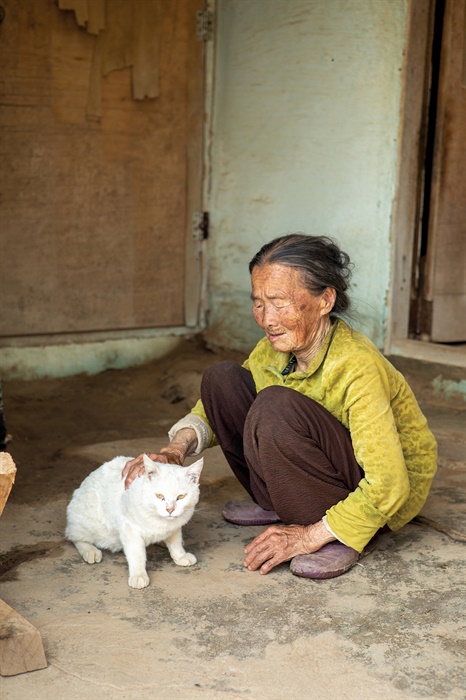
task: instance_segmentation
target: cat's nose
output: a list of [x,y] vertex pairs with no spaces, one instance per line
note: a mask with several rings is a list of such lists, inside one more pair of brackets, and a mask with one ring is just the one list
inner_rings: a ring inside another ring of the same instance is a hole
[[171,515],[175,509],[175,505],[170,505],[172,504],[166,506],[166,508],[167,512]]

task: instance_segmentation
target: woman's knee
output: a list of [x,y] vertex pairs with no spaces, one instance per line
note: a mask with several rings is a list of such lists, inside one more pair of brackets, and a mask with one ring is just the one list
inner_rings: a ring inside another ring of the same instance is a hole
[[271,413],[283,415],[283,411],[298,402],[302,399],[302,395],[298,392],[290,388],[277,385],[273,385],[265,388],[259,392],[254,403],[254,410],[258,412],[262,415]]
[[265,388],[258,393],[248,413],[248,427],[254,432],[261,431],[275,430],[275,426],[283,425],[290,413],[290,402],[294,399],[293,395],[298,393],[286,387],[276,386],[271,386]]
[[219,362],[209,367],[204,371],[201,383],[201,396],[214,392],[216,396],[221,395],[230,396],[232,392],[238,391],[242,384],[250,385],[254,386],[251,374],[239,364],[229,360]]
[[238,374],[238,370],[242,368],[237,363],[230,361],[222,361],[208,367],[204,372],[202,378],[202,383],[215,383],[215,384],[234,381]]
[[[306,434],[313,432],[312,426],[322,421],[321,411],[327,411],[313,400],[297,391],[283,386],[274,385],[261,390],[257,395],[248,415],[249,427],[256,431],[284,430],[286,425],[294,431],[302,431]],[[328,414],[331,420],[335,419]]]

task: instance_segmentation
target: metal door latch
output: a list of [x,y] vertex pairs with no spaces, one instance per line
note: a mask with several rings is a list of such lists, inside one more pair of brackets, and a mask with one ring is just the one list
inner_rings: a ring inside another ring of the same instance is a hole
[[213,12],[209,10],[201,10],[196,13],[196,37],[198,41],[208,41],[212,40],[213,36]]
[[197,211],[193,213],[192,220],[192,235],[195,240],[201,241],[207,239],[209,235],[209,216],[208,212]]

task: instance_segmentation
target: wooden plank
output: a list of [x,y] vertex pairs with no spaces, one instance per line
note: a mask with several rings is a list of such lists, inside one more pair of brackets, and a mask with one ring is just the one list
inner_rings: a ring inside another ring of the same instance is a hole
[[87,28],[88,33],[98,35],[105,27],[105,0],[88,0],[88,8],[89,18]]
[[[47,664],[40,634],[33,626],[0,599],[0,675],[9,676],[45,668]],[[16,467],[10,453],[0,452],[0,515],[1,515],[15,479]]]
[[408,358],[414,358],[418,360],[463,368],[466,368],[466,345],[444,345],[435,343],[421,342],[418,340],[394,339],[390,347],[390,354],[397,355]]
[[90,73],[86,112],[88,118],[93,119],[100,120],[102,116],[102,52],[103,38],[100,34],[94,42],[92,64]]
[[78,26],[85,27],[88,21],[89,17],[89,13],[88,0],[58,0],[58,7],[62,10],[74,11],[74,12]]
[[10,676],[46,668],[47,663],[40,634],[36,628],[0,599],[0,676]]
[[463,60],[462,81],[462,87],[466,89],[466,11],[464,12],[463,23]]
[[159,63],[160,41],[163,13],[162,0],[139,0],[133,5],[134,13],[133,22],[135,43],[134,48],[134,61],[132,73],[133,99],[141,100],[147,97],[154,98],[159,95]]
[[124,68],[132,65],[134,60],[133,23],[132,5],[125,0],[115,0],[107,5],[106,29],[102,37],[102,74],[107,75],[112,71]]
[[10,454],[5,452],[0,452],[0,517],[1,515],[15,480],[16,471],[16,467]]
[[436,294],[432,310],[432,326],[435,331],[435,338],[443,339],[448,338],[448,342],[464,342],[466,338],[466,294]]

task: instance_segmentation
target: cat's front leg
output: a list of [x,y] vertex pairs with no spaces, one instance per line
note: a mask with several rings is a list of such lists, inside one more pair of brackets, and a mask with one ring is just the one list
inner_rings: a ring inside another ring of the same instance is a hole
[[197,561],[196,557],[191,553],[185,551],[182,542],[182,531],[181,528],[165,539],[168,548],[173,561],[180,566],[193,566]]
[[146,571],[146,547],[143,538],[136,532],[132,529],[128,527],[122,535],[122,539],[123,549],[128,563],[129,573],[128,585],[133,588],[140,589],[147,587],[151,581]]

